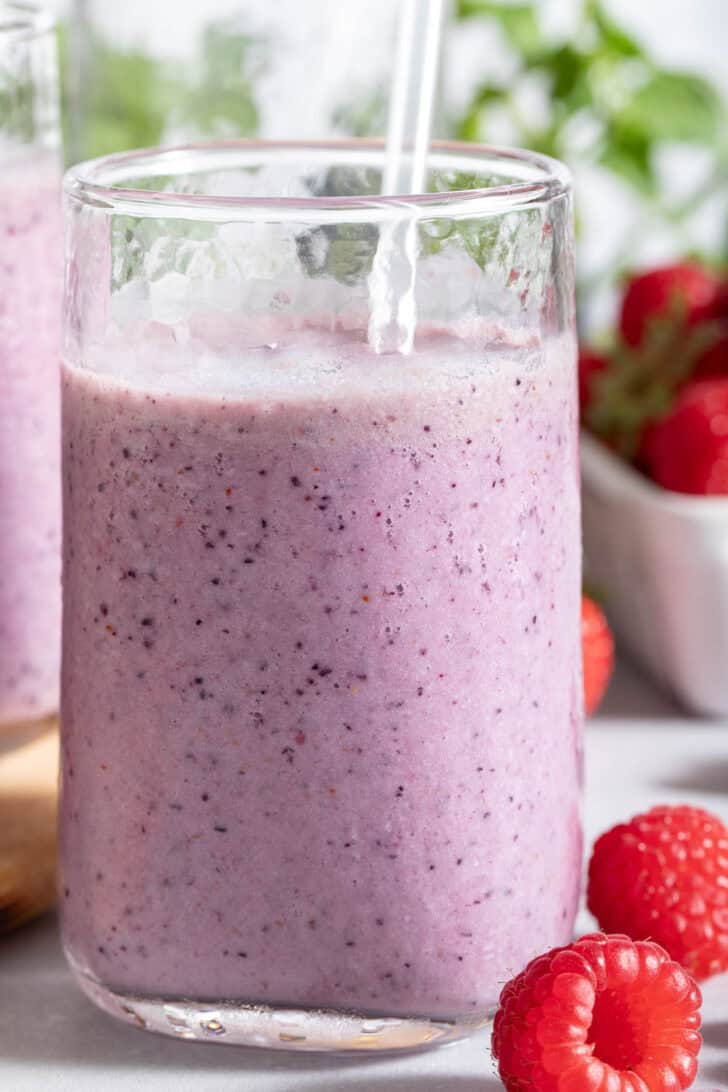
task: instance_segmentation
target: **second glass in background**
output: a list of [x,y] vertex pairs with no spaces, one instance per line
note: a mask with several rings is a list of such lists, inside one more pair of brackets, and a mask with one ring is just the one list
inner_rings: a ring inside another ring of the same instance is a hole
[[60,306],[62,271],[62,246],[57,101],[56,37],[52,19],[32,5],[0,2],[0,724],[33,720],[56,711],[58,703],[61,598],[60,577]]

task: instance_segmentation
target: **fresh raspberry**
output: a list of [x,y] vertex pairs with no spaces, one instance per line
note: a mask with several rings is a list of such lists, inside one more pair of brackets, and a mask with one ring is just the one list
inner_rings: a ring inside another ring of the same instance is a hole
[[607,356],[588,348],[580,348],[578,360],[579,403],[582,416],[588,408],[593,395],[593,383],[596,376],[608,370],[609,360]]
[[603,929],[622,931],[637,939],[652,937],[695,977],[701,979],[728,969],[728,830],[717,817],[691,806],[660,806],[610,830],[596,841],[589,867],[588,906]]
[[570,945],[539,956],[503,988],[493,1028],[492,1048],[506,1092],[682,1092],[695,1080],[701,1038],[699,1033],[701,994],[693,979],[656,944],[645,940],[636,943],[621,935],[590,934]]
[[672,410],[646,430],[640,446],[640,456],[651,478],[664,488],[683,493],[702,495],[728,495],[728,377],[719,379],[707,379],[688,383],[678,395]]
[[713,272],[695,263],[683,262],[655,269],[636,275],[629,281],[623,298],[619,325],[623,340],[633,348],[641,345],[649,333],[650,326],[658,319],[677,320],[686,327],[692,326],[711,316],[721,289],[720,280]]
[[587,596],[582,596],[581,629],[585,712],[587,716],[591,715],[600,703],[608,684],[613,669],[614,659],[614,641],[604,613],[594,601]]

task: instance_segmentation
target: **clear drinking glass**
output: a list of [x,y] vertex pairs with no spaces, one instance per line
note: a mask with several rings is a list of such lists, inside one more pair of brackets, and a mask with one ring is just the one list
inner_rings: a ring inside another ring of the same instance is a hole
[[[379,197],[383,152],[378,146],[235,143],[123,154],[80,166],[66,176],[67,278],[63,407],[65,616],[62,703],[61,902],[65,948],[81,988],[102,1007],[127,1022],[180,1037],[298,1049],[393,1049],[456,1038],[490,1018],[503,981],[536,953],[571,936],[580,878],[580,561],[571,200],[565,168],[538,155],[469,146],[437,145],[431,153],[427,195]],[[398,324],[414,333],[414,351],[374,353],[369,344]]]
[[60,178],[58,147],[56,47],[53,21],[33,5],[0,2],[0,663],[0,724],[39,718],[57,710],[60,656],[61,597],[60,582],[60,410],[59,367],[62,264]]

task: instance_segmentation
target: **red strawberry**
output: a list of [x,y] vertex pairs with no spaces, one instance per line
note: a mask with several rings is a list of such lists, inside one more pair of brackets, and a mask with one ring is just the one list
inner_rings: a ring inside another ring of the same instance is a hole
[[621,336],[600,376],[581,382],[587,401],[582,400],[582,413],[587,426],[606,443],[628,460],[639,459],[645,430],[670,411],[680,390],[691,380],[728,375],[728,284],[711,271],[694,263],[684,262],[649,271],[634,277],[628,285],[624,296],[620,324]]
[[609,360],[606,356],[588,348],[580,348],[578,362],[579,398],[580,409],[583,416],[590,403],[592,396],[592,385],[595,376],[607,370],[609,366]]
[[700,809],[687,806],[661,806],[613,828],[597,839],[589,866],[588,905],[603,929],[623,931],[636,939],[651,938],[659,943],[697,979],[728,970],[728,830],[720,819]]
[[714,304],[712,308],[713,317],[720,319],[728,319],[728,278],[724,273],[718,287]]
[[728,323],[725,319],[716,323],[716,336],[708,348],[704,350],[695,363],[692,375],[694,379],[699,379],[723,376],[728,376]]
[[614,664],[614,641],[605,616],[596,603],[587,596],[582,596],[581,629],[584,687],[584,703],[586,715],[591,715],[600,703],[608,684]]
[[702,1042],[699,1032],[701,993],[694,981],[659,945],[645,941],[635,943],[623,935],[590,934],[568,946],[553,950],[535,959],[503,988],[493,1026],[492,1047],[506,1092],[679,1092],[691,1086],[697,1074],[697,1058]]
[[712,315],[721,287],[720,281],[713,272],[695,263],[683,262],[651,270],[633,277],[629,282],[623,298],[620,319],[620,330],[623,340],[633,348],[642,344],[651,325],[659,318],[677,320],[686,327],[691,327]]
[[728,495],[728,377],[689,382],[679,393],[672,410],[647,429],[642,441],[640,455],[648,473],[657,484],[674,491],[702,495]]
[[705,378],[722,375],[728,375],[728,280],[724,279],[719,284],[714,301],[711,307],[709,316],[714,332],[714,336],[709,346],[698,359],[693,370],[693,378]]

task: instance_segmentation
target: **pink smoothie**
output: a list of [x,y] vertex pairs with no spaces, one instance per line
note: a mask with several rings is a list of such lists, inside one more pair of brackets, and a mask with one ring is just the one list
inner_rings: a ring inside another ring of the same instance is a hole
[[96,364],[101,372],[64,367],[65,615],[63,676],[62,903],[64,941],[77,970],[121,993],[171,998],[228,999],[384,1013],[454,1017],[493,1005],[503,981],[541,949],[567,941],[572,928],[580,878],[579,519],[573,348],[570,342],[515,350],[502,343],[467,345],[433,333],[411,358],[376,357],[364,346],[310,330],[271,346],[216,353],[191,343],[186,353],[165,343]]
[[43,159],[4,164],[0,176],[0,723],[48,714],[57,708],[61,625],[60,557],[61,498],[60,481],[60,390],[58,368],[62,250],[59,175],[55,165]]

